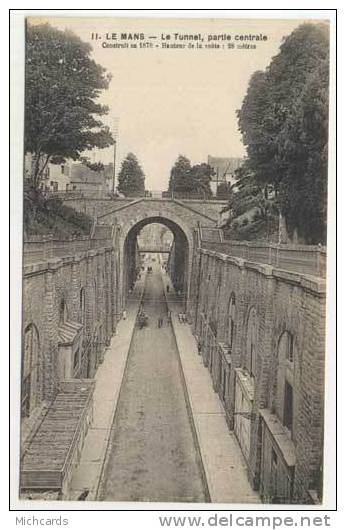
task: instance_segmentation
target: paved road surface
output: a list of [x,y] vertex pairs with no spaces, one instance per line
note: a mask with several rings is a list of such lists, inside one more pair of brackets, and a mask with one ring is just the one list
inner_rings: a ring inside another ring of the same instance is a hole
[[172,329],[164,317],[164,327],[158,329],[157,320],[160,315],[166,315],[167,309],[164,297],[161,275],[158,270],[147,277],[144,294],[144,308],[149,317],[149,327],[135,330],[116,412],[100,495],[100,500],[113,501],[204,502],[208,500],[200,458],[195,443],[186,405],[180,371],[177,351]]

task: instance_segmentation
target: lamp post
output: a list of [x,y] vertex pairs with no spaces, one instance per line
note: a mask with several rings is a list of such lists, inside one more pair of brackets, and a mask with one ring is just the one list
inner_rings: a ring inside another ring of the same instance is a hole
[[115,190],[116,170],[116,157],[117,137],[118,131],[119,119],[115,117],[113,125],[114,142],[113,157],[113,175],[112,192],[113,197],[115,194]]

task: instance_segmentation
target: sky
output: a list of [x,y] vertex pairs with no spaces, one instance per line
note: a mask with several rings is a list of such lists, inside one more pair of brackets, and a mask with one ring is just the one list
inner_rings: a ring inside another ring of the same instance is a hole
[[[118,170],[122,161],[129,151],[137,156],[146,176],[146,188],[152,190],[163,190],[167,188],[171,168],[180,153],[186,156],[194,163],[207,162],[208,155],[226,157],[242,157],[246,153],[238,130],[236,112],[241,106],[251,75],[257,70],[263,70],[268,66],[272,57],[278,53],[283,37],[288,35],[304,20],[224,19],[149,19],[67,17],[61,18],[30,19],[30,23],[48,22],[56,28],[73,30],[82,40],[92,44],[92,57],[112,74],[112,81],[98,101],[109,105],[110,111],[105,121],[112,126],[117,121],[117,135],[116,166]],[[158,42],[159,48],[105,48],[102,44],[131,42],[120,38],[120,33],[144,32],[146,42]],[[201,34],[203,41],[191,41],[204,47],[199,49],[167,49],[161,48],[163,42],[186,43],[190,41],[174,41],[174,33],[181,35]],[[228,43],[236,45],[244,41],[235,41],[235,35],[266,35],[267,40],[251,41],[257,49],[228,49]],[[113,161],[113,148],[92,153],[92,160],[108,163]],[[207,49],[203,46],[208,43],[208,35],[218,38],[209,42],[224,45],[223,49]],[[106,33],[117,35],[117,40],[106,40]],[[231,41],[220,40],[223,35],[231,35]],[[171,35],[171,41],[163,40],[162,36]],[[97,32],[100,38],[92,40],[92,34]],[[157,37],[149,40],[148,35]]]

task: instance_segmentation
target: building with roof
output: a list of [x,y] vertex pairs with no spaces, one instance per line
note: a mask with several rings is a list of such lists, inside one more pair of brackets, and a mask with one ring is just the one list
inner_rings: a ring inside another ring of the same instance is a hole
[[[71,160],[67,160],[63,163],[59,164],[48,163],[43,172],[40,186],[44,191],[57,192],[66,192],[77,191],[86,196],[93,198],[98,198],[106,196],[112,190],[113,174],[113,163],[106,164],[102,171],[93,171],[80,162],[74,162]],[[34,159],[31,153],[25,154],[24,167],[24,178],[29,180],[32,169],[34,163]]]
[[[69,190],[71,173],[72,162],[67,160],[63,163],[57,164],[48,163],[43,172],[40,186],[42,190],[49,191],[60,192]],[[32,168],[35,161],[32,153],[26,153],[24,161],[24,179],[29,180],[32,173]]]
[[210,185],[212,191],[215,196],[216,194],[218,185],[222,182],[227,182],[231,185],[235,183],[235,172],[243,163],[243,158],[235,157],[215,157],[208,154],[208,158],[207,162],[209,166],[213,168],[214,172]]
[[78,191],[89,197],[96,198],[100,198],[106,196],[111,190],[113,171],[113,164],[108,164],[103,171],[93,171],[86,166],[80,163],[72,163],[69,191]]

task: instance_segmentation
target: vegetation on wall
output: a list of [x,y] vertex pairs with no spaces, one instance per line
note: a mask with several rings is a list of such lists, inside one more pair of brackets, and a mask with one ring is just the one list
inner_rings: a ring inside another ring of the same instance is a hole
[[37,235],[53,235],[60,238],[89,235],[91,231],[93,221],[90,217],[63,204],[62,200],[57,198],[46,199],[39,191],[31,190],[24,196],[24,231],[25,237]]

